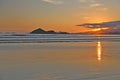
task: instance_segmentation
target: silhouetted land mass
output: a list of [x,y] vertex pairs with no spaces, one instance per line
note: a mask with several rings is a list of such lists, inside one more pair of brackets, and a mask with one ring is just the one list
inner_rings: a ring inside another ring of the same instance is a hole
[[36,29],[29,33],[32,34],[70,34],[67,32],[56,32],[53,30],[46,31],[40,28]]

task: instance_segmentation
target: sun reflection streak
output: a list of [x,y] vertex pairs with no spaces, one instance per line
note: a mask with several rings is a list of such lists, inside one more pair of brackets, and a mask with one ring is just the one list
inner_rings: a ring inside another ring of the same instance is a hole
[[101,61],[102,56],[101,58],[102,51],[102,48],[101,43],[99,40],[97,43],[97,57],[98,61]]

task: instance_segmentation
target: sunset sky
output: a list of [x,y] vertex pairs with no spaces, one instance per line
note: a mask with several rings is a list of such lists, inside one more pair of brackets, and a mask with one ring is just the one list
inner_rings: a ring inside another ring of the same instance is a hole
[[88,30],[88,29],[81,27],[75,25],[86,23],[95,23],[111,21],[120,20],[120,0],[0,0],[0,32],[5,31],[25,32],[28,32],[34,29],[38,28],[42,28],[46,30],[52,29],[56,31],[60,31],[75,32],[79,32]]

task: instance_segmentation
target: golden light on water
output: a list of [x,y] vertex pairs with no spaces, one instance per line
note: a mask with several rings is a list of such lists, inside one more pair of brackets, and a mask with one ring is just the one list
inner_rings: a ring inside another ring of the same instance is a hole
[[102,48],[101,43],[99,40],[97,43],[97,57],[98,61],[101,61],[102,56],[101,58],[102,51]]

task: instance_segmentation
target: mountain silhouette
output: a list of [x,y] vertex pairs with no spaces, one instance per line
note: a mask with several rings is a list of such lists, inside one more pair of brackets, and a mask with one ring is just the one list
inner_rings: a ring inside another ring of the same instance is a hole
[[46,31],[40,28],[36,29],[29,33],[32,34],[70,34],[66,32],[55,32],[54,30],[50,30]]
[[40,28],[39,28],[35,30],[34,30],[31,32],[29,33],[34,34],[42,34],[46,33],[46,31]]

